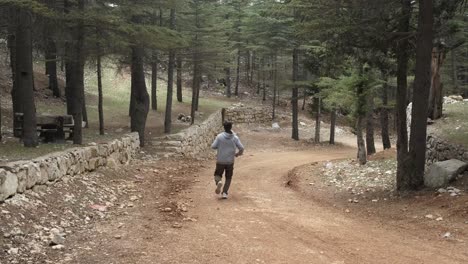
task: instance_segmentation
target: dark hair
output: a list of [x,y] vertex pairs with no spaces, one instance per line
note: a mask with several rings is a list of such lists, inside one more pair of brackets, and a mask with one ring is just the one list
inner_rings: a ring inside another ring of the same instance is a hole
[[233,123],[232,125],[232,122],[226,121],[223,123],[223,125],[225,132],[230,133],[231,133]]

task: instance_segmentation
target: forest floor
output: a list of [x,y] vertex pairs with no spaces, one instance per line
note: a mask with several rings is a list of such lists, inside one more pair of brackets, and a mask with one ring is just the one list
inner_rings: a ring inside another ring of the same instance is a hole
[[[456,196],[429,190],[400,196],[394,193],[391,181],[378,180],[374,178],[387,178],[387,170],[393,170],[392,165],[375,168],[375,162],[391,163],[395,152],[388,151],[377,154],[368,166],[358,167],[353,160],[357,151],[348,143],[355,143],[352,135],[343,131],[338,138],[339,145],[313,144],[309,140],[291,141],[289,127],[276,131],[268,127],[235,127],[246,148],[246,154],[237,161],[229,199],[222,200],[214,194],[213,171],[213,157],[194,160],[138,160],[133,164],[114,170],[101,170],[92,174],[67,179],[56,186],[17,196],[1,206],[0,263],[107,263],[320,263],[465,263],[468,258],[468,182],[461,182]],[[64,239],[63,246],[50,247],[48,243],[56,232]],[[301,132],[302,138],[311,133],[311,127],[302,127]],[[342,173],[336,170],[347,170],[352,173]]]

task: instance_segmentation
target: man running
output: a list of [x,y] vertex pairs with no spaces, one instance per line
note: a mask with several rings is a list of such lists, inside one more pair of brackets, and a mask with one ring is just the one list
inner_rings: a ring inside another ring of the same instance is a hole
[[[223,186],[222,181],[221,183],[223,173],[225,173],[225,182],[222,194],[223,199],[228,199],[228,192],[231,182],[233,174],[234,164],[235,157],[238,157],[242,155],[244,151],[244,147],[240,141],[238,137],[232,130],[232,122],[225,121],[223,125],[225,132],[218,134],[211,147],[217,150],[217,160],[216,167],[214,175],[216,186],[216,194],[220,193]],[[236,154],[236,149],[240,150]]]

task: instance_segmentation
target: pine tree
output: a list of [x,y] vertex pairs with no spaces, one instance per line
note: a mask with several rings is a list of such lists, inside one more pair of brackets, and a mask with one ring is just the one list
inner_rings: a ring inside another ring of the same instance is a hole
[[34,100],[33,83],[33,72],[32,49],[32,21],[30,11],[23,8],[17,8],[15,13],[16,19],[17,17],[15,38],[16,44],[15,46],[16,50],[15,71],[16,85],[18,100],[21,102],[23,118],[22,139],[25,147],[36,147],[38,143],[36,123],[36,113]]
[[434,10],[433,0],[421,0],[419,4],[418,35],[416,45],[416,63],[415,70],[414,93],[418,95],[413,97],[413,106],[411,128],[411,135],[409,148],[411,161],[410,171],[406,173],[409,177],[403,181],[403,188],[415,189],[423,186],[424,178],[426,146],[427,126],[427,120],[429,92],[428,88],[431,83],[431,67],[433,34]]
[[[168,79],[166,107],[165,115],[164,130],[165,133],[170,133],[172,125],[172,111],[173,89],[173,80],[174,76],[175,58],[175,50],[171,49],[169,52],[168,71],[168,76],[167,81]],[[173,8],[171,8],[170,13],[170,29],[174,30],[176,27],[176,10]]]
[[[46,73],[49,78],[49,89],[53,91],[53,96],[58,98],[62,96],[61,95],[58,84],[57,69],[58,52],[55,37],[57,29],[56,26],[58,20],[51,18],[46,18],[44,27],[45,27],[44,33],[45,51],[46,69]],[[56,9],[57,2],[52,0],[47,0],[46,3],[49,8],[53,10],[57,10]]]
[[85,0],[78,0],[77,4],[73,5],[72,3],[68,2],[66,6],[68,11],[77,16],[78,18],[69,25],[70,35],[70,42],[68,46],[67,79],[66,91],[67,99],[67,107],[74,119],[73,138],[73,144],[82,144],[82,132],[84,89],[84,70],[85,60],[84,56],[85,30],[84,22]]

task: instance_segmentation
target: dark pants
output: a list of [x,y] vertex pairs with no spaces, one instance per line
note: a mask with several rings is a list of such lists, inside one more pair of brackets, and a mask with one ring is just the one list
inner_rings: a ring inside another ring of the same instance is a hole
[[216,183],[220,181],[221,181],[223,173],[225,174],[225,181],[223,189],[223,192],[227,194],[231,183],[232,177],[233,176],[234,164],[216,164],[215,174],[214,172],[214,174]]

